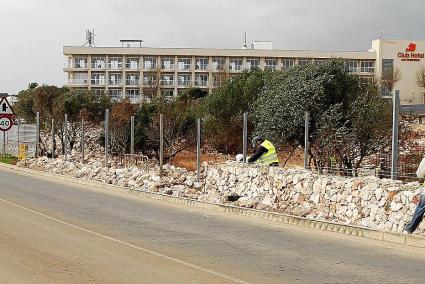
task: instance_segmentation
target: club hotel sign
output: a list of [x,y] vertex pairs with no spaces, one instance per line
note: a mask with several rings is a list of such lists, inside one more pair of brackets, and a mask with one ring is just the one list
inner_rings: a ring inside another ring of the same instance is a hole
[[416,52],[416,44],[414,43],[410,43],[406,49],[405,52],[398,52],[398,58],[402,59],[400,60],[403,61],[421,61],[421,59],[424,59],[425,53]]

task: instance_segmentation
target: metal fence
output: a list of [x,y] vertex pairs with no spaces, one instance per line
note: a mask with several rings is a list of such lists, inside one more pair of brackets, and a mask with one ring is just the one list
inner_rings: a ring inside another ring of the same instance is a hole
[[[398,154],[398,128],[400,112],[416,113],[423,110],[400,107],[399,96],[399,91],[396,91],[393,97],[393,131],[391,152],[377,154],[360,168],[349,169],[335,163],[330,163],[325,167],[314,167],[309,164],[310,159],[309,152],[310,147],[309,138],[310,114],[305,112],[304,168],[314,170],[320,173],[350,176],[373,175],[383,178],[410,180],[416,180],[414,173],[425,149],[418,149],[416,153],[411,153],[410,157]],[[61,153],[66,161],[69,157],[70,147],[68,140],[69,122],[68,115],[64,114],[63,123],[55,127],[55,121],[40,121],[40,114],[37,113],[34,124],[28,124],[18,118],[13,128],[0,137],[2,148],[1,155],[9,155],[21,158],[28,158],[43,155],[49,155],[54,159]],[[135,166],[148,167],[148,157],[135,152],[135,119],[132,115],[129,122],[130,134],[130,143],[129,152],[118,158],[119,162],[125,166]],[[104,141],[104,166],[109,167],[111,159],[109,110],[105,110],[103,127]],[[196,122],[196,156],[197,182],[200,178],[201,154],[201,136],[202,120],[198,118]],[[241,138],[243,162],[247,162],[248,142],[248,114],[244,113],[241,119],[243,134]],[[163,176],[164,148],[164,122],[163,115],[159,114],[159,157],[160,175]],[[84,163],[86,148],[86,132],[87,126],[84,120],[72,123],[80,123],[79,143],[80,161]],[[50,133],[43,132],[44,136],[50,136],[51,142],[51,149],[42,148],[40,144],[40,132],[41,124],[50,126]],[[53,148],[56,144],[54,140],[58,135],[59,129],[64,137],[63,141],[67,141],[61,147]],[[425,107],[422,112],[425,114]]]

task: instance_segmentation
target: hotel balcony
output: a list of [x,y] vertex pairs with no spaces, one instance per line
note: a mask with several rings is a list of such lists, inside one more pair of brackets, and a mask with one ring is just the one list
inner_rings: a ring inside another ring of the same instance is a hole
[[88,79],[69,79],[68,81],[68,85],[77,86],[83,86],[81,85],[87,86],[89,81]]

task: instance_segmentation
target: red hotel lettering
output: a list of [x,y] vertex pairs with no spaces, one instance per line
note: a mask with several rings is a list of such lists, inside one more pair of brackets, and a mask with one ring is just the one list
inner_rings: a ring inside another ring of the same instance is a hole
[[399,52],[398,55],[399,58],[408,58],[411,56],[407,53]]

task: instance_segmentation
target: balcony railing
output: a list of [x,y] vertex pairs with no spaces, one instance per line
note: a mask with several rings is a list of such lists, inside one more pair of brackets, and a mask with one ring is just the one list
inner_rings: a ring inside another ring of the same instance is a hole
[[162,64],[161,67],[162,70],[174,70],[174,64]]
[[68,79],[68,84],[71,85],[87,85],[88,83],[88,79],[70,79],[69,81]]
[[102,63],[92,63],[91,66],[92,69],[105,69],[106,65],[105,62],[100,62]]
[[196,64],[195,66],[195,70],[208,70],[208,64]]
[[108,84],[111,86],[118,86],[122,85],[122,80],[120,79],[116,80],[109,80]]
[[241,64],[230,64],[229,67],[229,71],[239,71],[243,70],[243,65]]
[[109,63],[109,69],[114,70],[118,70],[122,69],[122,63]]
[[134,80],[127,79],[126,81],[126,85],[131,86],[138,86],[139,84],[139,80],[137,79],[132,79]]
[[195,86],[200,87],[204,87],[208,86],[208,81],[206,80],[196,80],[195,82]]
[[161,87],[162,86],[174,86],[174,80],[160,80]]
[[191,66],[191,64],[187,64],[179,62],[177,66],[178,66],[178,70],[190,70]]
[[127,63],[126,65],[126,69],[134,70],[138,70],[139,68],[139,63],[137,62],[130,62],[132,63]]
[[105,85],[105,79],[91,79],[91,84],[94,85]]
[[144,70],[155,70],[156,68],[156,64],[154,63],[149,63],[145,62],[144,65]]
[[374,67],[349,67],[349,72],[356,73],[374,73]]
[[178,81],[178,86],[184,86],[182,87],[191,86],[192,82],[190,80],[186,80],[184,81]]
[[70,66],[70,68],[81,69],[86,69],[88,68],[88,64],[87,63],[75,62],[73,66]]

